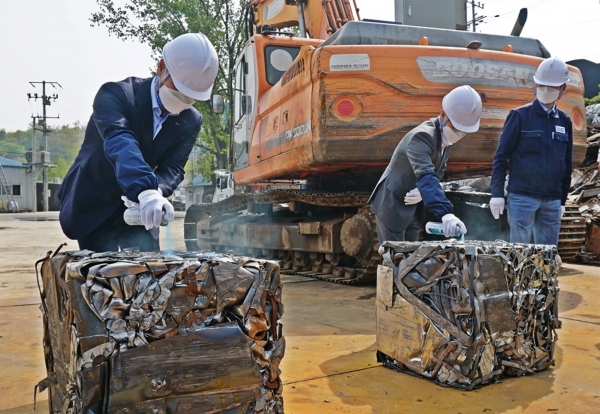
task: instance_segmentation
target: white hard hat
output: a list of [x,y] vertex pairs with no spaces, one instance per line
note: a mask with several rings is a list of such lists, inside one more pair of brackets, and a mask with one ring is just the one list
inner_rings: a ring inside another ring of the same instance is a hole
[[481,112],[482,112],[482,102],[480,96],[472,87],[465,85],[456,88],[449,92],[442,100],[442,108],[456,129],[467,133],[476,132],[479,128]]
[[213,46],[207,37],[201,33],[189,33],[180,36],[172,40],[165,45],[163,49],[163,59],[176,87],[180,92],[193,99],[203,101],[210,99],[212,88],[218,72],[218,56]]
[[566,63],[556,57],[552,57],[546,59],[540,63],[533,78],[536,84],[550,86],[561,86],[569,81],[569,75]]

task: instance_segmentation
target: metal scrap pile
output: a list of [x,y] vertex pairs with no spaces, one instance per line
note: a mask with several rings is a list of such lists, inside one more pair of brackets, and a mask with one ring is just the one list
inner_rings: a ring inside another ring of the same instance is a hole
[[573,169],[571,177],[571,186],[569,194],[569,201],[580,204],[600,194],[600,175],[598,172],[598,164],[596,160],[600,143],[600,133],[588,138],[588,155],[581,165]]
[[280,319],[283,313],[279,267],[276,262],[223,255],[191,253],[165,255],[129,252],[93,254],[90,250],[49,255],[42,261],[41,278],[42,308],[45,328],[44,345],[48,377],[37,386],[40,391],[49,388],[51,413],[132,413],[136,412],[169,413],[283,413],[282,387],[279,366],[285,351],[285,340],[281,332]]
[[595,128],[600,128],[600,104],[593,104],[586,107],[586,122],[588,126],[588,130]]
[[596,160],[600,143],[600,133],[588,137],[588,153],[584,162],[581,166],[574,168],[572,175],[571,186],[571,191],[569,194],[568,201],[576,204],[584,226],[580,229],[582,241],[578,254],[577,259],[590,264],[597,264],[600,257],[600,242],[595,239],[600,239],[600,174]]
[[583,263],[599,265],[600,263],[600,200],[596,196],[579,205],[579,210],[585,221],[585,243],[581,249],[578,257]]
[[554,350],[557,337],[554,329],[559,328],[557,264],[559,260],[554,246],[477,242],[460,243],[452,240],[445,243],[385,242],[381,248],[383,263],[378,269],[377,292],[377,328],[378,360],[390,368],[428,378],[440,384],[465,389],[471,389],[495,381],[505,375],[518,376],[541,371],[554,364]]

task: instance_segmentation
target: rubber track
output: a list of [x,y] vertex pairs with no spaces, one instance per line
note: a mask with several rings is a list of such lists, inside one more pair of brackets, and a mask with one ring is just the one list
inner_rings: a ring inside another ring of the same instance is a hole
[[294,271],[281,269],[281,274],[297,275],[314,278],[330,282],[350,285],[375,283],[377,266],[380,260],[377,250],[379,246],[378,242],[375,217],[367,203],[370,193],[352,192],[337,193],[293,190],[277,190],[269,192],[254,194],[243,194],[231,196],[227,199],[215,204],[197,204],[190,206],[185,217],[185,226],[195,226],[200,217],[207,214],[213,217],[220,214],[225,214],[247,209],[250,204],[279,204],[297,202],[323,207],[355,207],[359,209],[359,213],[367,217],[371,224],[373,235],[373,251],[370,258],[366,260],[362,269],[356,268],[342,267],[356,270],[357,274],[355,278],[338,277],[333,275],[307,271]]

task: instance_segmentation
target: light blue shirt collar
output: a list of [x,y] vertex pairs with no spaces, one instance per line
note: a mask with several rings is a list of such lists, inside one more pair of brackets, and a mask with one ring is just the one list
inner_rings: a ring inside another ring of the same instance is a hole
[[556,118],[560,117],[558,115],[557,107],[556,109],[556,104],[555,102],[552,109],[549,109],[542,103],[536,98],[546,113],[551,115],[552,117]]
[[169,116],[177,116],[180,114],[172,114],[167,112],[166,114],[162,115],[160,106],[159,106],[156,94],[157,92],[159,81],[158,76],[155,76],[151,84],[151,94],[153,117],[153,129],[154,133],[152,138],[155,139],[161,129],[163,124]]

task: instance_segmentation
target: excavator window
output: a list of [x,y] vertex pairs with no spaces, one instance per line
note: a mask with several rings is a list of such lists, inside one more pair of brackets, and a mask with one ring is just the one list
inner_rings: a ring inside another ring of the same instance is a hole
[[265,47],[266,67],[266,72],[267,82],[271,85],[275,85],[292,64],[300,51],[300,47],[283,46],[273,45],[269,45]]
[[245,76],[247,72],[247,66],[246,61],[244,56],[241,61],[240,61],[236,70],[235,86],[234,97],[235,104],[234,111],[234,118],[236,122],[246,113],[245,108],[245,102],[244,98],[246,94]]
[[226,176],[222,176],[218,178],[218,188],[221,189],[226,189],[228,186],[228,181]]

